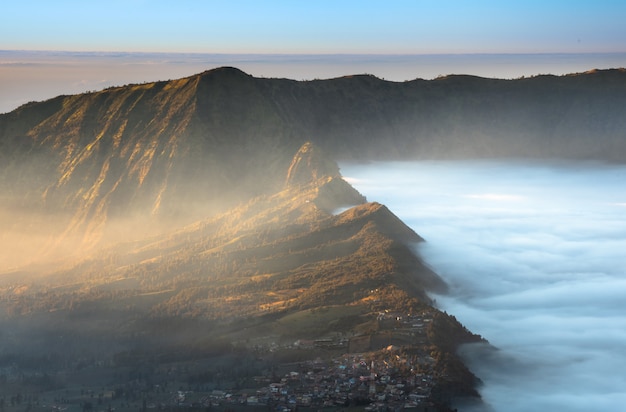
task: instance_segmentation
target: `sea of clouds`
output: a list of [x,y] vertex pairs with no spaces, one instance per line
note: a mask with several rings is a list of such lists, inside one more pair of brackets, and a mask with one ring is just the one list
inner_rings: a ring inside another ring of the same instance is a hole
[[494,411],[567,411],[622,410],[626,404],[626,212],[626,166],[592,163],[499,161],[388,162],[364,165],[342,164],[342,175],[370,200],[385,204],[426,240],[417,251],[452,287],[448,296],[434,296],[439,307],[454,315],[471,330],[487,339],[497,350],[476,346],[462,348],[469,366],[485,382],[479,392]]

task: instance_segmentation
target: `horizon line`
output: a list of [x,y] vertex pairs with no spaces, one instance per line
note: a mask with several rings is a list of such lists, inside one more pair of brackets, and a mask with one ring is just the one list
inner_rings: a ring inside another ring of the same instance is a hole
[[530,56],[559,55],[615,55],[626,54],[626,51],[580,51],[576,52],[570,51],[538,52],[452,52],[430,53],[323,53],[303,53],[273,52],[195,52],[173,51],[138,51],[116,50],[75,50],[53,49],[0,49],[1,52],[60,53],[87,54],[100,54],[105,55],[109,54],[142,55],[158,54],[159,55],[193,55],[216,56],[300,56],[304,57],[311,56],[383,56],[387,57],[422,56],[522,56],[526,55]]

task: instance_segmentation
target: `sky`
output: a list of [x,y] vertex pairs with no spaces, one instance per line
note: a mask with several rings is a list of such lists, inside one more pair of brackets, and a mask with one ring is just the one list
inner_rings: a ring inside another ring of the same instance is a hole
[[240,0],[218,1],[109,0],[103,1],[57,0],[7,1],[0,16],[0,50],[124,51],[134,52],[332,54],[535,53],[626,52],[626,3],[619,0],[526,0],[522,1],[448,0],[413,0],[379,1],[369,0],[264,1]]
[[406,0],[318,0],[314,1],[190,0],[93,0],[24,0],[5,2],[0,13],[0,113],[8,112],[29,101],[40,101],[62,94],[73,94],[127,84],[180,78],[222,66],[234,66],[256,77],[277,77],[306,80],[367,73],[391,81],[431,79],[441,75],[464,74],[500,78],[513,78],[543,74],[562,74],[626,66],[626,2],[619,0],[564,1]]
[[450,286],[450,295],[433,296],[439,307],[453,315],[473,332],[482,335],[497,351],[475,346],[463,348],[469,367],[485,383],[479,390],[487,403],[497,412],[622,410],[626,399],[626,351],[626,264],[623,257],[626,239],[626,166],[579,162],[509,161],[474,161],[376,162],[365,165],[341,164],[341,172],[368,200],[382,202],[426,240],[416,250]]

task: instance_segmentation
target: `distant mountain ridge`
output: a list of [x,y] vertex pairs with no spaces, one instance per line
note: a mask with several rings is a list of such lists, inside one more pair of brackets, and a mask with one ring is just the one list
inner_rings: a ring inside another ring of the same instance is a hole
[[[97,92],[57,97],[40,103],[30,103],[0,117],[0,201],[4,208],[25,213],[52,213],[55,219],[39,218],[31,226],[54,225],[50,232],[61,233],[81,244],[96,244],[125,230],[134,233],[130,221],[138,218],[154,231],[178,218],[188,222],[218,212],[256,195],[273,192],[284,184],[284,172],[298,148],[308,140],[338,160],[411,159],[501,157],[537,157],[626,161],[626,71],[622,69],[594,71],[566,76],[541,76],[511,80],[488,79],[469,76],[448,76],[429,81],[389,82],[367,75],[301,82],[284,79],[254,78],[234,68],[224,67],[177,80],[113,87]],[[23,221],[3,220],[0,212],[0,224],[19,232]]]

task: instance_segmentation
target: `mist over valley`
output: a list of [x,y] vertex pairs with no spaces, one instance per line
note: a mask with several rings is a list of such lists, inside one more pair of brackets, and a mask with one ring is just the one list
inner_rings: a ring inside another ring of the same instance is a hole
[[622,349],[626,343],[623,295],[626,291],[626,267],[622,258],[626,243],[625,195],[626,191],[626,166],[593,162],[536,161],[503,161],[412,162],[376,163],[366,165],[342,164],[341,169],[350,183],[369,198],[385,203],[427,240],[418,247],[420,256],[450,285],[450,294],[435,296],[438,307],[454,314],[471,330],[488,338],[497,351],[470,344],[462,350],[471,369],[485,382],[480,394],[497,411],[619,409],[625,400],[623,372],[626,362]]

